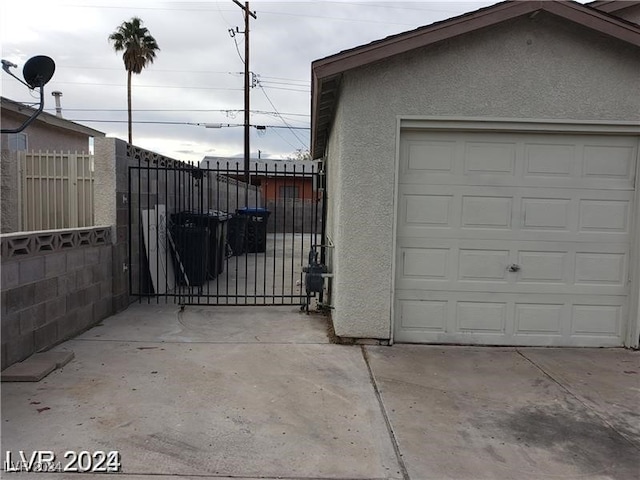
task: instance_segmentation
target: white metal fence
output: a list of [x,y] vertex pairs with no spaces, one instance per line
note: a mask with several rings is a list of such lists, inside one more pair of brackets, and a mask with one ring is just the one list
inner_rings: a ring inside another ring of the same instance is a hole
[[94,173],[93,155],[81,153],[40,151],[38,152],[20,152],[18,157],[19,167],[20,208],[21,212],[19,231],[29,231],[94,226]]

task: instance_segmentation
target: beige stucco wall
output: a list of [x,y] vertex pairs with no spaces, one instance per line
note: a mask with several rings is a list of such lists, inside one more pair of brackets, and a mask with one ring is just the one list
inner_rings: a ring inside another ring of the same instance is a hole
[[[69,152],[89,152],[89,135],[61,128],[36,120],[21,132],[27,135],[27,144],[28,150],[33,151],[43,150]],[[25,118],[10,111],[6,110],[2,114],[2,127],[8,129],[19,128],[24,122]],[[5,135],[2,135],[2,144],[5,145],[6,140]]]
[[521,19],[367,67],[348,72],[343,77],[340,99],[327,150],[330,173],[329,196],[334,217],[330,230],[335,247],[333,269],[336,276],[332,295],[334,328],[338,336],[389,338],[391,326],[393,232],[397,130],[397,116],[410,115],[551,119],[640,121],[640,51],[613,39],[594,34],[584,28],[541,14],[533,19]]
[[19,231],[19,188],[18,165],[17,153],[2,149],[1,151],[0,174],[0,233],[10,233]]

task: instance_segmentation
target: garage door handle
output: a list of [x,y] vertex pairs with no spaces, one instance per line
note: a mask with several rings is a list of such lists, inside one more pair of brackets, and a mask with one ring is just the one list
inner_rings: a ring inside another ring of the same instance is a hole
[[507,271],[512,272],[516,272],[520,271],[521,268],[520,265],[516,264],[512,264],[507,267]]

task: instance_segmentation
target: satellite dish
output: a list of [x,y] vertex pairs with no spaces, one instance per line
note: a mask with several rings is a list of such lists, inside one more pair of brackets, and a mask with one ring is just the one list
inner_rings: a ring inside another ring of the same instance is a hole
[[39,55],[31,58],[26,62],[23,68],[23,76],[25,81],[31,88],[42,87],[50,81],[55,71],[55,62],[48,56]]

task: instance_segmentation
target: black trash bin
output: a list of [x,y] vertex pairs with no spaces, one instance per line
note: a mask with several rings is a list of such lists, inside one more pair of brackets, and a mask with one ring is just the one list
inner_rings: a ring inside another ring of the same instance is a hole
[[234,214],[228,218],[227,227],[227,241],[232,255],[237,256],[241,255],[245,253],[245,237],[247,221],[246,215]]
[[[229,216],[226,212],[212,211],[200,213],[190,212],[181,212],[172,216],[173,223],[179,226],[190,226],[205,229],[207,233],[206,238],[206,243],[202,245],[198,243],[199,250],[206,249],[206,256],[199,255],[200,260],[206,271],[206,278],[212,279],[224,271],[225,250],[226,240],[226,222]],[[197,252],[190,252],[189,256],[198,256]]]
[[205,227],[197,226],[192,223],[185,222],[181,224],[174,223],[170,229],[176,250],[175,261],[176,259],[176,270],[179,280],[182,285],[196,286],[202,286],[207,280],[208,275],[209,235],[209,230]]
[[246,252],[266,252],[267,223],[270,213],[270,211],[264,208],[257,208],[245,207],[236,211],[236,213],[245,217],[247,222],[246,226],[245,241],[244,243]]

